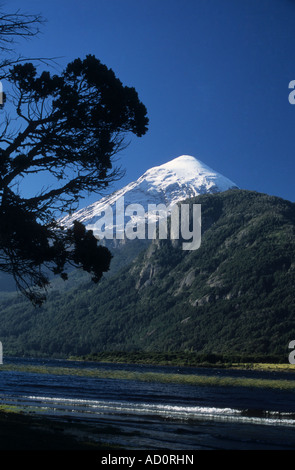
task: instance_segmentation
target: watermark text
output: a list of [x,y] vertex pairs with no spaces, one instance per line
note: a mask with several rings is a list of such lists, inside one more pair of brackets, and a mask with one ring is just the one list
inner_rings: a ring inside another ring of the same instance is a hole
[[294,90],[290,92],[288,98],[290,104],[294,105],[295,103],[295,80],[293,80],[289,82],[289,86],[288,87],[289,89],[293,89]]
[[161,239],[182,240],[182,250],[194,250],[199,248],[201,243],[201,204],[196,204],[182,203],[178,205],[166,206],[163,204],[148,204],[147,210],[140,204],[130,204],[125,206],[124,195],[116,201],[114,206],[108,205],[104,208],[100,215],[102,215],[95,223],[87,226],[87,230],[92,230],[95,236],[99,239],[116,239],[118,240],[126,238],[132,240],[136,238],[141,239]]

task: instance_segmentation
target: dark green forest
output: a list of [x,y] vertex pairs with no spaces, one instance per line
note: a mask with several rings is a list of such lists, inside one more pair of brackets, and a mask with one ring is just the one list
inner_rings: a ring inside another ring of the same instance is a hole
[[140,355],[144,357],[188,357],[190,362],[201,360],[215,362],[221,359],[288,361],[288,344],[295,336],[295,294],[295,204],[277,197],[250,191],[234,189],[221,193],[199,196],[188,202],[202,204],[202,240],[200,248],[194,251],[182,251],[181,244],[165,240],[155,240],[141,250],[128,244],[113,251],[113,270],[96,286],[86,277],[75,276],[67,282],[55,282],[44,306],[35,308],[27,300],[12,292],[2,292],[0,299],[1,316],[0,335],[5,355],[69,357],[100,357]]

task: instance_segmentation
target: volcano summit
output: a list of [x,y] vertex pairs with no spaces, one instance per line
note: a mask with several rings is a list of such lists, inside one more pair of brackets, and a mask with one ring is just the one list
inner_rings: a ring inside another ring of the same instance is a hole
[[[95,225],[110,207],[117,219],[120,219],[120,214],[116,214],[116,203],[120,200],[124,200],[124,207],[121,207],[122,212],[126,206],[141,205],[147,214],[149,205],[156,204],[163,204],[167,207],[172,207],[178,203],[187,199],[203,194],[223,192],[229,189],[238,188],[236,184],[222,175],[216,172],[199,160],[192,156],[186,155],[182,155],[162,165],[153,167],[148,170],[136,180],[109,195],[61,220],[62,225],[69,227],[76,220],[80,221],[89,229],[95,230]],[[143,216],[139,215],[132,217],[134,223],[138,223],[138,218]],[[115,225],[115,231],[122,231],[122,226]],[[126,223],[125,213],[123,219],[123,223]]]

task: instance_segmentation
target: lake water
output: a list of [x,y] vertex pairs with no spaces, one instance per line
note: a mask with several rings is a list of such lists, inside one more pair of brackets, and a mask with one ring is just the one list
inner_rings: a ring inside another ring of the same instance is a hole
[[[261,449],[295,449],[295,389],[289,390],[228,386],[201,386],[172,383],[148,382],[137,380],[92,377],[80,375],[27,372],[16,370],[18,366],[38,365],[44,367],[72,368],[86,371],[98,369],[107,371],[158,372],[185,374],[198,374],[203,376],[268,378],[294,381],[295,375],[291,373],[260,372],[214,369],[99,363],[55,360],[5,358],[2,370],[0,365],[0,403],[21,406],[26,410],[66,419],[70,418],[88,423],[96,433],[98,442],[120,445],[125,449],[150,450],[205,450],[228,449],[252,450]],[[13,370],[4,370],[7,365],[15,366]]]

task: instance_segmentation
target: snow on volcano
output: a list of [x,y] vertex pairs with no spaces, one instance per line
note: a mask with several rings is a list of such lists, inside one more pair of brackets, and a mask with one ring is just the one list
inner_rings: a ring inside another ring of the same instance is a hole
[[[137,180],[130,183],[108,196],[106,196],[71,215],[69,215],[60,220],[61,224],[67,227],[71,226],[76,219],[85,225],[87,229],[91,229],[95,231],[95,225],[107,212],[111,207],[115,218],[119,202],[124,201],[124,206],[119,210],[124,211],[126,207],[132,205],[142,206],[146,214],[150,205],[154,204],[158,205],[163,204],[167,207],[171,207],[177,203],[189,198],[208,193],[215,193],[224,191],[234,188],[238,188],[236,184],[227,178],[213,170],[195,157],[187,155],[182,155],[162,165],[153,167],[148,170],[141,176]],[[116,232],[123,230],[126,219],[122,223],[122,217],[120,226],[115,224],[118,219],[112,218],[110,224],[115,227]],[[133,222],[137,221],[135,216],[133,219]]]

